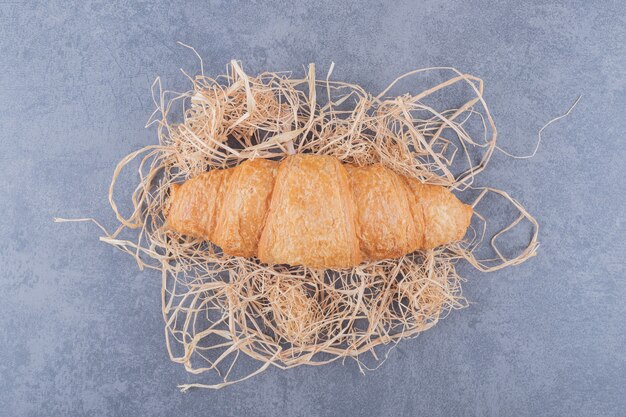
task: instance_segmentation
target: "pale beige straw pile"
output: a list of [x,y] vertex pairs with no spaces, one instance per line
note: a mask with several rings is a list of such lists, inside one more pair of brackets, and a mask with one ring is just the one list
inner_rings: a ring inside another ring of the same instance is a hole
[[[496,128],[483,97],[483,80],[452,68],[429,68],[406,73],[375,97],[356,85],[331,80],[332,66],[323,80],[316,78],[315,65],[310,65],[304,78],[294,78],[288,73],[264,73],[254,77],[247,75],[238,62],[232,61],[226,75],[213,79],[203,73],[190,79],[194,89],[171,98],[156,79],[153,90],[157,108],[148,125],[157,127],[159,143],[126,156],[116,167],[108,198],[121,226],[113,233],[105,231],[102,240],[134,256],[140,266],[162,271],[162,306],[167,348],[172,360],[182,364],[193,374],[214,370],[220,379],[214,383],[180,385],[184,391],[192,387],[219,388],[257,374],[272,365],[283,369],[303,365],[317,365],[351,357],[365,370],[398,341],[415,335],[431,327],[451,310],[465,306],[455,262],[462,258],[483,272],[521,263],[536,254],[538,225],[534,218],[505,192],[489,188],[481,189],[475,202],[476,224],[466,241],[393,260],[366,263],[347,271],[324,271],[295,267],[261,265],[257,260],[226,256],[212,244],[185,237],[168,230],[164,222],[169,186],[208,170],[233,166],[248,158],[281,158],[290,153],[302,152],[332,155],[347,163],[368,164],[379,162],[400,173],[461,192],[472,187],[475,176],[484,169],[496,148]],[[489,193],[502,198],[520,212],[516,220],[492,237],[493,259],[477,260],[472,251],[485,239],[486,223],[476,205]],[[117,178],[131,161],[139,161],[139,181],[132,199],[134,210],[128,217],[121,214],[112,195]],[[496,244],[499,236],[524,221],[532,227],[529,244],[518,256],[506,257]],[[243,354],[258,361],[258,370],[242,376],[236,365]],[[470,97],[452,108],[438,108],[436,104],[451,95],[456,97],[464,95]],[[181,124],[169,121],[177,103],[185,113]],[[394,96],[392,91],[408,80],[413,92]],[[135,230],[135,240],[120,238],[122,231]],[[429,87],[418,87],[435,76],[442,80]]]

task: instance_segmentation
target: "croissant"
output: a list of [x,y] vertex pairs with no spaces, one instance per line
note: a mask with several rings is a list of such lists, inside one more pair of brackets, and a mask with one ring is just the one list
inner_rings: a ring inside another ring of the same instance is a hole
[[429,249],[463,239],[473,213],[472,207],[461,202],[446,187],[424,184],[416,179],[400,175],[380,164],[360,167],[342,163],[335,157],[299,154],[287,157],[279,162],[262,159],[248,160],[234,168],[210,171],[171,187],[167,215],[167,226],[178,233],[211,241],[229,255],[258,258],[262,263],[302,265],[314,268],[345,268],[355,266],[366,260],[397,258],[417,250]]

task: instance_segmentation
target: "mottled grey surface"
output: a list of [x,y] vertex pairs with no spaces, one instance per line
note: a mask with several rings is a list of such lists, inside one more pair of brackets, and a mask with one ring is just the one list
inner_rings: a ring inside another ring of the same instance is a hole
[[[1,2],[0,9],[0,264],[2,288],[0,299],[0,414],[8,416],[198,416],[416,416],[555,416],[617,416],[626,414],[626,281],[625,277],[626,131],[626,8],[623,1],[501,1],[488,4],[477,1],[322,2],[283,0],[240,5],[225,0],[171,5],[166,2]],[[540,255],[521,266],[486,275],[464,267],[466,296],[474,303],[418,338],[401,344],[379,370],[362,377],[353,363],[286,371],[272,370],[241,384],[219,391],[178,392],[176,383],[203,380],[189,375],[166,357],[160,308],[160,278],[155,272],[139,272],[133,260],[98,241],[95,227],[87,224],[53,225],[52,216],[94,216],[114,225],[105,195],[113,167],[123,155],[155,141],[155,131],[142,128],[152,108],[148,86],[160,74],[166,86],[179,91],[188,87],[178,68],[197,69],[195,58],[175,41],[193,44],[204,58],[206,73],[221,74],[229,58],[241,59],[248,71],[301,69],[311,61],[326,69],[332,60],[336,63],[334,78],[357,82],[376,92],[397,75],[417,67],[449,64],[482,77],[504,147],[523,154],[532,148],[537,130],[548,120],[564,111],[578,94],[584,95],[571,117],[549,128],[536,158],[518,161],[498,154],[479,182],[508,190],[534,213],[542,225]]]

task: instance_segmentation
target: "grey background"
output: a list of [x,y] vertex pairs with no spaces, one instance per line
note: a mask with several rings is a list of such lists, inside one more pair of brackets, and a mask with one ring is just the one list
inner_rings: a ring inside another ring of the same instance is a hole
[[[321,2],[283,0],[246,4],[212,1],[184,5],[165,2],[1,2],[0,7],[0,245],[0,414],[8,416],[115,416],[119,415],[194,416],[350,415],[359,416],[505,416],[617,416],[626,413],[625,193],[626,9],[622,1],[504,1],[489,3],[470,1]],[[122,156],[156,140],[154,131],[142,128],[152,109],[149,86],[157,74],[170,89],[183,90],[189,87],[177,69],[198,70],[194,55],[174,42],[193,44],[204,58],[207,74],[220,74],[230,58],[241,59],[248,71],[300,69],[312,61],[323,71],[336,62],[335,78],[358,83],[377,92],[396,76],[417,66],[452,65],[486,79],[486,96],[498,125],[501,146],[521,154],[532,149],[539,127],[568,108],[578,94],[584,96],[570,117],[549,128],[536,158],[518,161],[497,154],[479,182],[504,189],[523,202],[542,224],[540,255],[523,265],[487,275],[465,268],[465,294],[473,303],[418,338],[401,344],[379,370],[362,377],[353,363],[281,371],[273,369],[249,381],[223,390],[179,393],[176,383],[198,380],[167,359],[160,308],[160,277],[154,272],[139,272],[132,259],[99,242],[96,228],[87,224],[53,225],[52,216],[96,216],[109,226],[115,224],[105,196],[113,167]]]

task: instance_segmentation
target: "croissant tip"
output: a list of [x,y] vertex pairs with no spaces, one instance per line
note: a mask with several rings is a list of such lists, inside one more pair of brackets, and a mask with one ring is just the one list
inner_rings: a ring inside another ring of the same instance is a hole
[[471,224],[471,220],[474,214],[473,207],[470,205],[465,204],[464,207],[464,217],[465,215],[464,222],[464,233],[470,225]]

